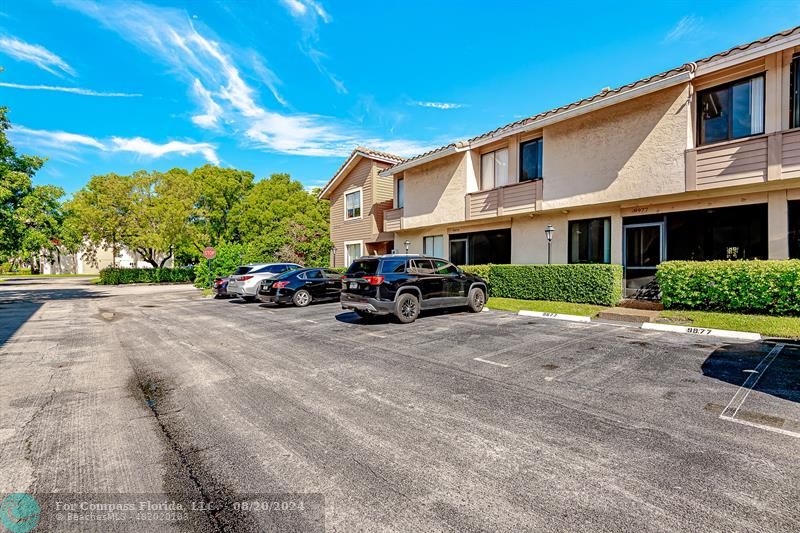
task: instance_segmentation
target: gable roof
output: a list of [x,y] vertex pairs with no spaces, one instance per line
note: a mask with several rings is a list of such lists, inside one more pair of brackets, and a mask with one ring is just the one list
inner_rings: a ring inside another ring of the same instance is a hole
[[379,174],[388,176],[412,167],[455,153],[470,149],[516,133],[540,128],[544,126],[642,95],[689,81],[698,73],[703,74],[707,70],[714,70],[761,56],[792,45],[800,45],[800,25],[792,28],[727,50],[639,80],[613,89],[605,89],[594,95],[511,123],[468,139],[455,142],[403,160],[384,170]]
[[328,199],[332,191],[336,186],[362,158],[365,158],[394,165],[403,161],[402,157],[392,154],[375,150],[361,146],[357,146],[339,168],[334,175],[319,193],[318,198],[323,199]]

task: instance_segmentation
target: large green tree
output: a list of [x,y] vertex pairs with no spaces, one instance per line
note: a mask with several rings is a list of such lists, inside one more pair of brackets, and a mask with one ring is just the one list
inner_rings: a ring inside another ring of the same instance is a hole
[[60,199],[63,195],[63,190],[59,187],[48,185],[33,185],[33,176],[43,165],[46,159],[36,156],[20,155],[8,139],[7,132],[11,127],[7,115],[8,109],[0,106],[0,256],[15,259],[25,259],[33,265],[37,263],[42,251],[54,249],[60,237],[63,214]]
[[240,236],[236,233],[236,226],[232,222],[233,213],[241,201],[253,187],[254,176],[251,172],[228,168],[205,165],[192,171],[191,177],[196,189],[196,204],[191,216],[192,237],[196,250],[200,251],[207,246],[215,246],[223,242],[238,241]]

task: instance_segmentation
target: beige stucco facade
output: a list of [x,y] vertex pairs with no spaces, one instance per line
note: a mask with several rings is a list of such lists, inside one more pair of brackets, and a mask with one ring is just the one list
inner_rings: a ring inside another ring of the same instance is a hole
[[[739,54],[722,54],[686,68],[682,74],[647,82],[628,92],[594,98],[573,107],[565,106],[562,117],[543,116],[520,126],[511,125],[467,141],[453,144],[398,165],[382,173],[404,181],[406,203],[397,213],[394,248],[404,252],[406,240],[411,253],[423,253],[423,237],[443,234],[447,253],[449,235],[503,228],[510,230],[512,263],[542,263],[547,261],[546,226],[553,225],[552,262],[568,263],[569,225],[572,220],[610,219],[610,262],[624,265],[626,226],[681,212],[705,212],[741,205],[762,205],[766,211],[766,256],[772,260],[790,257],[790,202],[800,201],[800,128],[791,128],[789,86],[792,58],[800,49],[800,31],[772,42],[768,40]],[[698,92],[755,77],[763,77],[763,133],[701,145],[698,141]],[[507,147],[510,185],[489,190],[480,190],[481,154]],[[520,175],[520,144],[531,139],[542,139],[542,178],[537,188],[518,182]]]

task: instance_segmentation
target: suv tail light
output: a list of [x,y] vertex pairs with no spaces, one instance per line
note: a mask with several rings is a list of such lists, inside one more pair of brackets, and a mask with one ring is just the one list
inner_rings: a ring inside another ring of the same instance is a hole
[[277,281],[279,282],[275,282],[272,284],[273,288],[278,288],[276,289],[284,288],[290,283],[287,281]]
[[253,278],[253,276],[247,275],[246,275],[238,278],[239,281],[245,281],[249,280]]
[[378,285],[382,284],[384,280],[384,276],[379,276],[375,275],[377,276],[364,276],[363,279],[369,283],[371,285]]

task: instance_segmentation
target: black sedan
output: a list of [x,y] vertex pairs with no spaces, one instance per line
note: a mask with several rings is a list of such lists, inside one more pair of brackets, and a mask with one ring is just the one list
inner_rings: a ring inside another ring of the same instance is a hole
[[299,307],[305,307],[314,301],[331,300],[338,300],[341,292],[341,274],[331,270],[322,268],[306,268],[287,272],[271,280],[265,280],[260,287],[258,294],[260,300],[265,303],[286,304],[291,303]]

